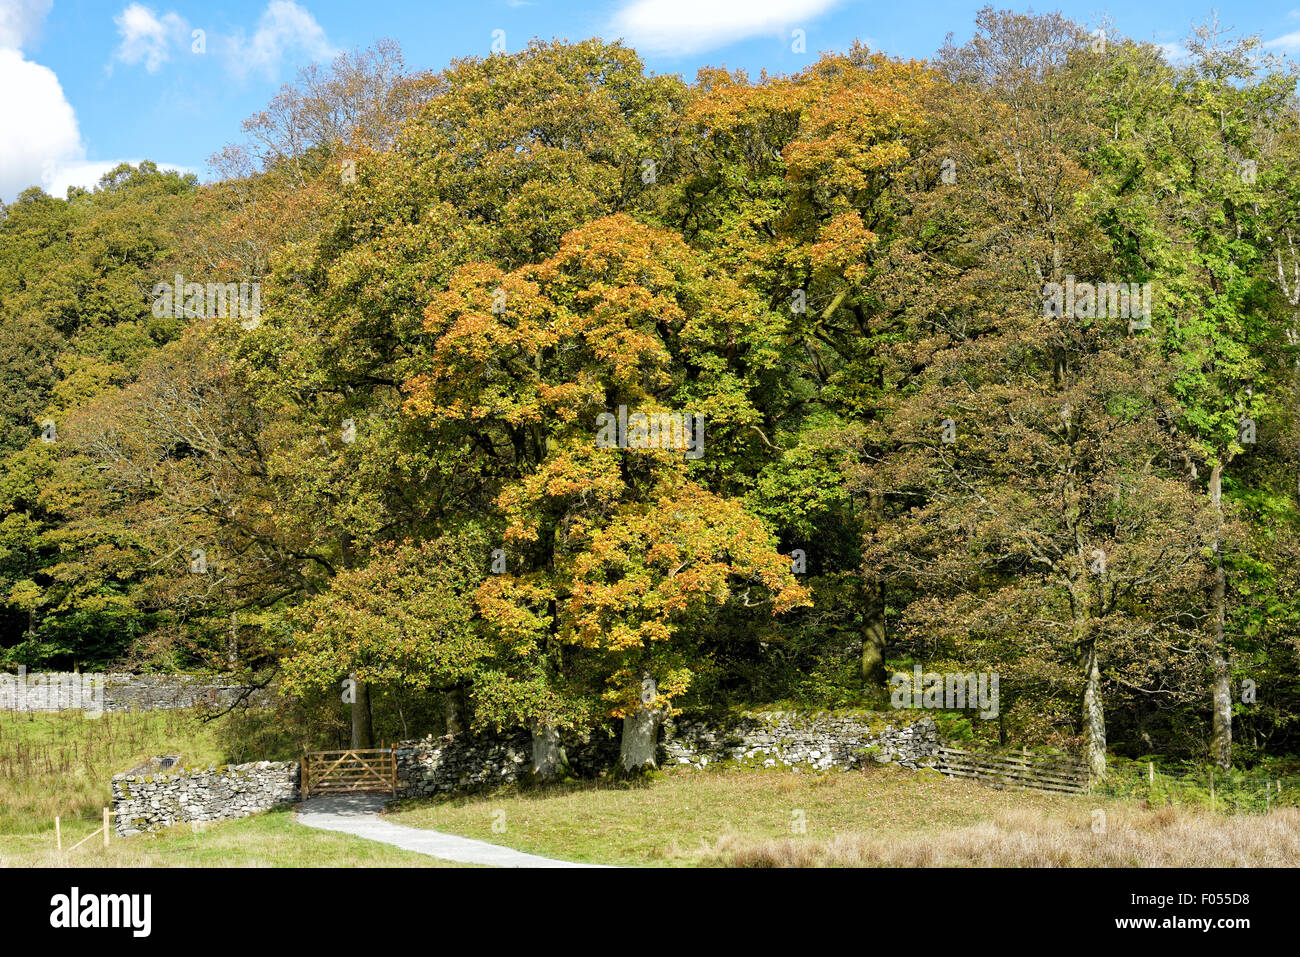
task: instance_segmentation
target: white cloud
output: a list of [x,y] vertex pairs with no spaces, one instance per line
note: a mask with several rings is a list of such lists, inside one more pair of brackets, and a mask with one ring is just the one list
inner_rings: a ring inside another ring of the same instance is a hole
[[[41,184],[47,193],[60,198],[65,197],[69,187],[76,186],[90,191],[97,185],[102,176],[124,162],[137,166],[142,160],[137,158],[122,160],[96,161],[78,161],[66,163],[55,168],[47,181]],[[166,171],[174,170],[183,174],[195,171],[188,167],[159,163],[159,169]]]
[[[318,61],[331,58],[339,52],[330,45],[325,31],[309,11],[292,0],[271,0],[261,15],[251,38],[241,29],[230,35],[213,36],[209,43],[205,35],[205,47],[221,60],[228,72],[242,81],[253,73],[273,80],[280,71],[286,56],[295,55]],[[159,15],[139,2],[131,2],[114,20],[122,39],[112,59],[131,65],[143,64],[148,73],[157,73],[177,49],[191,53],[193,35],[186,20],[174,12]]]
[[0,48],[0,89],[12,91],[0,98],[0,128],[5,132],[0,138],[0,199],[10,201],[22,190],[32,185],[42,185],[53,177],[60,164],[83,157],[84,153],[75,112],[65,96],[56,74],[48,68],[26,60],[19,50]]
[[1300,32],[1293,32],[1263,43],[1263,47],[1270,49],[1279,49],[1287,53],[1292,53],[1300,51]]
[[329,43],[324,30],[309,11],[291,0],[271,0],[260,19],[256,30],[251,38],[246,38],[242,32],[230,37],[223,38],[219,45],[228,59],[228,67],[237,75],[242,77],[254,71],[272,78],[276,75],[285,56],[292,51],[306,54],[312,59],[317,61],[331,58],[338,53]]
[[[66,97],[55,72],[26,58],[19,47],[33,37],[51,6],[50,0],[0,0],[0,90],[11,91],[0,98],[0,161],[0,201],[11,202],[22,191],[34,185],[61,199],[71,185],[93,188],[103,174],[123,161],[87,161],[75,111]],[[170,165],[162,167],[189,172],[186,168]]]
[[1182,43],[1177,41],[1170,41],[1168,42],[1160,42],[1155,44],[1162,53],[1166,62],[1170,64],[1175,64],[1189,58],[1190,53]]
[[160,17],[151,9],[139,3],[132,3],[113,19],[122,38],[113,58],[129,65],[143,63],[147,72],[151,74],[156,73],[166,61],[170,59],[171,47],[186,40],[189,33],[185,20],[175,13],[170,12]]
[[644,52],[671,54],[690,54],[718,48],[753,36],[765,34],[783,34],[788,38],[787,28],[802,27],[839,4],[843,0],[630,0],[614,16],[612,27],[635,48]]
[[52,0],[0,0],[0,48],[20,48],[36,33],[52,6]]

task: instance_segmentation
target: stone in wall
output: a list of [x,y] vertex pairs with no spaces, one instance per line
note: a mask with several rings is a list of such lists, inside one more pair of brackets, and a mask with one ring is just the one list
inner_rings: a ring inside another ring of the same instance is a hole
[[[509,733],[480,735],[461,734],[397,743],[394,747],[400,793],[406,796],[429,795],[464,789],[513,783],[531,775],[531,734],[524,729]],[[563,735],[562,741],[571,773],[579,777],[593,778],[614,764],[618,754],[618,739],[606,729],[597,729],[585,735]]]
[[924,765],[939,745],[938,729],[929,715],[917,716],[913,713],[751,712],[724,721],[686,718],[668,722],[661,747],[666,766],[704,767],[724,760],[766,767],[797,767],[818,770],[859,768],[866,760],[896,764],[913,769]]
[[394,753],[400,793],[404,796],[423,796],[463,789],[516,782],[530,772],[531,740],[528,731],[520,731],[513,734],[487,737],[458,734],[394,744]]
[[119,774],[112,778],[112,806],[116,814],[115,827],[118,834],[124,836],[171,826],[178,823],[225,820],[244,817],[282,803],[293,803],[299,800],[300,769],[297,762],[269,762],[265,761],[153,775]]

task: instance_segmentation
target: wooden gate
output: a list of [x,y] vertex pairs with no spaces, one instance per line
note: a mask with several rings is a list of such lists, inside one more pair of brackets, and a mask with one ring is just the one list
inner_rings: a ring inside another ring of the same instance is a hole
[[1059,793],[1083,793],[1089,789],[1088,766],[1081,759],[1069,756],[1041,756],[1026,752],[994,753],[969,751],[942,746],[937,749],[935,768],[948,776],[971,778],[996,788],[1007,788]]
[[304,800],[311,794],[387,791],[396,796],[397,788],[396,761],[392,749],[349,749],[344,750],[313,752],[304,754],[301,764],[301,795]]

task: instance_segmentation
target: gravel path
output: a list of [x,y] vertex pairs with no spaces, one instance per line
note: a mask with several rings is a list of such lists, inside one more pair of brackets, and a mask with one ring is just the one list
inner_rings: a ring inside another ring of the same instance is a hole
[[410,827],[383,820],[378,813],[389,799],[382,795],[357,794],[313,796],[297,807],[297,822],[309,827],[343,832],[445,860],[496,867],[532,867],[559,868],[599,866],[557,860],[525,853],[483,841],[448,834],[432,830]]

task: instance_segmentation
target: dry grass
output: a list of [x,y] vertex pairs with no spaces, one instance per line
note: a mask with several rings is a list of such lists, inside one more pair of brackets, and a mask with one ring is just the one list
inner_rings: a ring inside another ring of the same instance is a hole
[[942,828],[901,838],[872,833],[843,834],[824,840],[801,838],[755,839],[733,832],[715,842],[704,863],[747,867],[1300,867],[1300,809],[1283,808],[1266,815],[1227,816],[1204,811],[1163,807],[1152,810],[1112,803],[1105,808],[1105,830],[1094,834],[1092,813],[1082,808],[1063,815],[1035,808],[998,810],[991,820],[960,828]]

